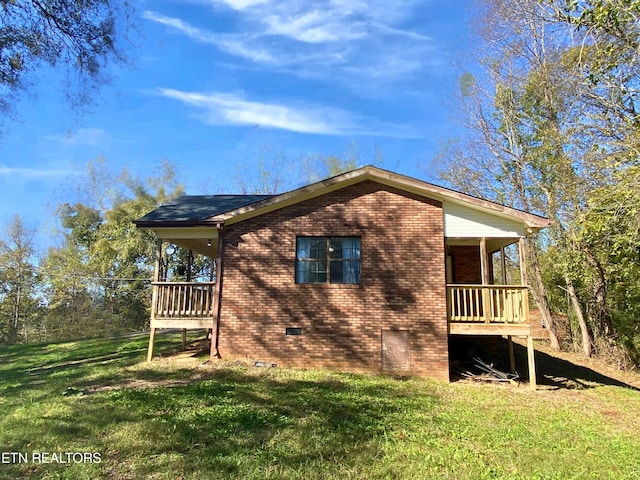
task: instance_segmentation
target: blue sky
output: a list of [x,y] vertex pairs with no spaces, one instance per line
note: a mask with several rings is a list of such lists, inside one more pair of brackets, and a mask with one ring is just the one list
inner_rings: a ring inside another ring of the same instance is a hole
[[137,47],[130,52],[134,68],[118,67],[114,81],[102,90],[91,112],[78,117],[63,100],[60,73],[44,71],[34,86],[33,95],[23,97],[16,109],[20,120],[7,123],[7,131],[0,140],[0,200],[3,224],[16,212],[32,225],[45,230],[55,206],[66,200],[64,185],[72,183],[87,161],[103,155],[114,170],[124,165],[141,174],[152,173],[162,157],[178,165],[189,194],[235,192],[233,177],[239,165],[246,165],[259,158],[262,145],[293,160],[309,154],[339,155],[356,144],[361,164],[373,163],[376,149],[382,155],[382,167],[430,180],[428,166],[441,141],[457,132],[454,111],[458,71],[456,67],[469,47],[467,1],[356,0],[159,0],[139,3]]

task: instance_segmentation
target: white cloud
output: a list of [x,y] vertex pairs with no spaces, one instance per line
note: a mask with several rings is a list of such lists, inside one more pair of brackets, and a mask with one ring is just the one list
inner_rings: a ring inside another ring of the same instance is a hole
[[188,92],[172,89],[162,88],[157,90],[158,94],[193,106],[204,112],[198,116],[205,122],[214,125],[230,125],[262,127],[280,129],[300,133],[327,135],[372,135],[401,138],[417,138],[423,135],[419,132],[413,131],[403,126],[387,124],[379,124],[374,120],[365,118],[343,110],[311,104],[289,105],[249,101],[238,95],[226,93],[208,93]]
[[303,133],[326,134],[340,134],[340,128],[350,128],[348,116],[343,112],[332,109],[309,106],[298,108],[270,103],[264,103],[245,100],[237,95],[224,93],[214,93],[206,94],[168,89],[158,89],[160,95],[176,99],[204,110],[202,117],[207,123],[218,125],[243,125],[256,126],[280,129]]
[[211,44],[215,46],[220,50],[235,56],[241,57],[257,63],[273,63],[274,59],[267,51],[257,48],[251,48],[249,39],[240,35],[218,34],[198,28],[180,19],[163,15],[153,11],[143,11],[143,17],[147,19],[163,25],[175,30],[199,42]]
[[[221,33],[152,11],[144,11],[144,17],[200,42],[212,44],[221,51],[248,63],[241,66],[276,70],[300,76],[340,82],[357,90],[409,80],[442,62],[443,54],[427,34],[408,28],[417,0],[374,0],[368,1],[346,0],[208,0],[215,4],[224,4],[234,9],[233,32]],[[370,71],[377,72],[375,85],[371,83]]]
[[108,134],[103,129],[97,128],[81,128],[74,132],[69,130],[63,135],[48,135],[43,138],[47,141],[51,141],[66,145],[102,145],[108,141]]
[[143,18],[147,19],[166,26],[171,27],[179,31],[196,40],[203,42],[209,42],[214,43],[214,35],[197,28],[182,20],[177,18],[167,16],[153,11],[145,10],[143,13]]
[[262,20],[267,26],[266,34],[275,35],[281,35],[304,43],[323,43],[354,40],[366,37],[365,26],[362,22],[355,22],[345,26],[344,17],[332,15],[329,11],[311,10],[297,15],[269,15]]
[[235,10],[243,10],[250,7],[268,2],[268,0],[209,0],[214,4],[223,4],[228,6]]
[[74,172],[70,169],[62,168],[33,168],[11,167],[4,165],[0,165],[0,176],[16,177],[15,176],[28,179],[60,177],[69,175]]

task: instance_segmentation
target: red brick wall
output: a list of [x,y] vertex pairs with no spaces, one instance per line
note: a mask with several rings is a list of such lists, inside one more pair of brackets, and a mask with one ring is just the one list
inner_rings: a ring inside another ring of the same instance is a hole
[[[440,203],[368,181],[226,227],[223,234],[225,241],[219,348],[222,358],[247,357],[295,367],[321,367],[359,371],[378,371],[382,368],[381,331],[387,329],[407,330],[409,334],[410,373],[444,379],[449,377],[445,284],[445,257],[442,208]],[[361,285],[295,284],[296,236],[361,236]],[[303,335],[285,336],[285,327],[300,327]]]
[[470,284],[482,284],[482,279],[480,257],[480,246],[448,246],[448,254],[452,257],[453,283]]

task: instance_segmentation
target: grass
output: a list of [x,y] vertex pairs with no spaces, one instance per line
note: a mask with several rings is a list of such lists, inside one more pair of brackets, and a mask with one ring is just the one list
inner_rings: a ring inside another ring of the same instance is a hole
[[[253,367],[239,362],[210,366],[167,360],[144,364],[147,336],[6,347],[0,350],[0,452],[26,453],[29,462],[0,462],[0,478],[93,479],[199,479],[204,478],[307,479],[490,479],[640,479],[640,392],[604,375],[583,376],[561,386],[556,375],[541,392],[532,393],[524,386],[485,385],[460,382],[449,384],[422,379],[405,379],[310,370]],[[34,452],[99,454],[100,463],[40,463],[31,461]],[[155,351],[166,353],[179,343],[178,336],[160,335]]]

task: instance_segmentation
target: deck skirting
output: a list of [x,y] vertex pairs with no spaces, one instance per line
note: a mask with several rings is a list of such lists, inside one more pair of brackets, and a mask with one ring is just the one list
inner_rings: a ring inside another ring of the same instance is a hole
[[517,336],[527,337],[531,335],[531,326],[528,324],[522,324],[478,323],[469,323],[449,322],[449,333],[457,335],[494,335]]
[[161,318],[159,319],[155,319],[150,322],[150,328],[175,329],[211,329],[214,325],[214,318]]

